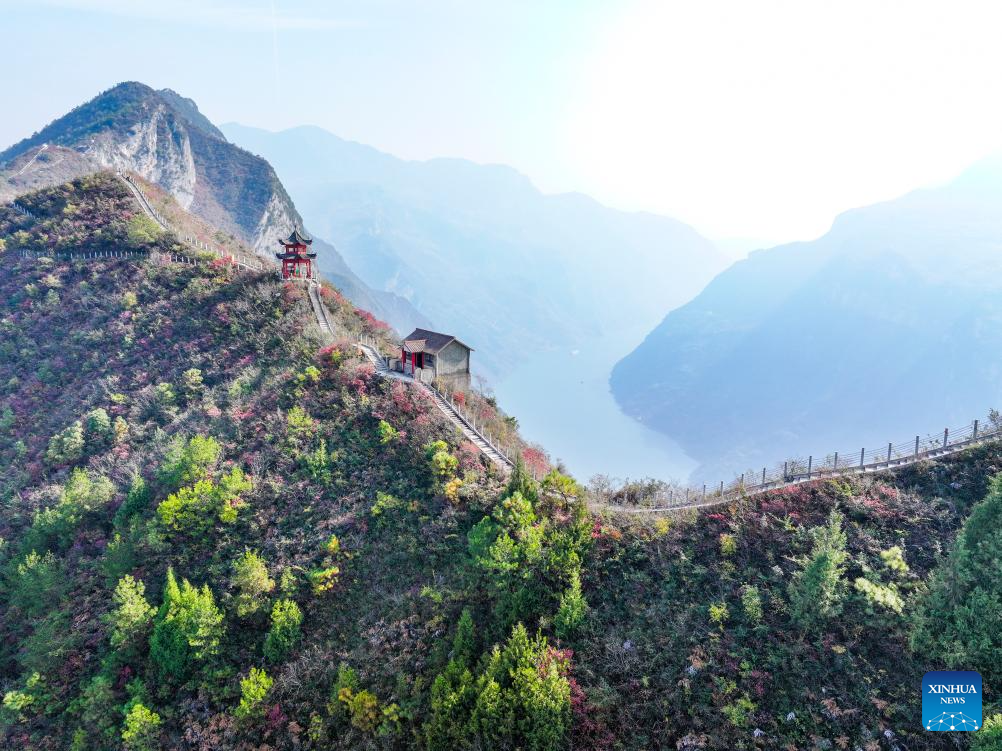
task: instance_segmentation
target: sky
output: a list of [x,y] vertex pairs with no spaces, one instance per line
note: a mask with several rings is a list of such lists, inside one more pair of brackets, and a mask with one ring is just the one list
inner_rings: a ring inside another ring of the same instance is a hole
[[8,48],[2,80],[8,105],[0,122],[2,149],[121,80],[138,80],[192,97],[209,119],[277,130],[307,123],[406,158],[456,157],[515,166],[546,192],[581,191],[617,208],[658,212],[689,222],[706,236],[745,248],[817,236],[844,210],[895,197],[913,188],[945,182],[982,156],[1002,150],[1002,44],[1002,4],[995,2],[904,0],[706,0],[683,2],[668,0],[432,0],[298,1],[261,0],[0,0],[0,28]]

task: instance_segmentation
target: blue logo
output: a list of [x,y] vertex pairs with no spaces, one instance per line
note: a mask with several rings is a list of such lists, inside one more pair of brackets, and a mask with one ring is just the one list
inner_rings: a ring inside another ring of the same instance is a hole
[[982,679],[979,673],[974,671],[930,671],[923,676],[922,721],[923,727],[929,731],[976,731],[982,726]]

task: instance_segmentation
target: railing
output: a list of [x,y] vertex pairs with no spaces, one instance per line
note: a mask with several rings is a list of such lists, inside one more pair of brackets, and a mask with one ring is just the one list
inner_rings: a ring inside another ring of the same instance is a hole
[[441,392],[434,383],[427,385],[451,410],[473,432],[496,453],[499,458],[509,466],[514,466],[513,458],[517,454],[513,448],[504,446],[497,441],[497,437],[485,429],[482,421],[478,424],[476,416],[469,411],[464,409],[464,406],[456,402],[453,396],[447,392]]
[[13,209],[24,216],[28,217],[32,219],[37,219],[36,215],[28,209],[16,201],[12,201],[10,205]]
[[619,510],[637,513],[648,513],[732,502],[741,498],[818,479],[868,474],[908,465],[953,453],[982,442],[1002,438],[1002,425],[991,419],[987,425],[975,419],[972,423],[957,429],[947,429],[933,435],[919,436],[900,443],[889,443],[876,449],[863,448],[846,452],[833,452],[817,459],[812,454],[805,459],[789,460],[771,470],[763,466],[761,473],[744,473],[729,483],[720,482],[715,486],[664,488],[653,492],[640,499],[636,505],[615,507]]
[[239,260],[232,254],[209,245],[194,237],[177,232],[168,221],[151,203],[144,190],[130,174],[118,170],[116,174],[125,181],[139,201],[145,212],[165,230],[171,232],[182,242],[196,250],[213,253],[232,265],[254,271],[265,271],[265,266],[247,259]]

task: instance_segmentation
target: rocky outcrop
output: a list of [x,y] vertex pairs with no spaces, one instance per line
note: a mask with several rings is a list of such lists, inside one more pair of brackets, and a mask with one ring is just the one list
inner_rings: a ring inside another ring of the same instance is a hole
[[166,105],[158,104],[151,112],[149,117],[136,122],[124,137],[109,130],[95,138],[85,154],[103,167],[135,172],[148,181],[156,183],[168,191],[183,208],[190,209],[195,198],[195,190],[198,177],[190,139],[184,125],[173,116]]

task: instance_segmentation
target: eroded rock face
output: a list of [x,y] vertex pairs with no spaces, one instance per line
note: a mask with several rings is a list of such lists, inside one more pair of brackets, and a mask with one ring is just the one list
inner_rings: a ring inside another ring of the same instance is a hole
[[266,254],[275,250],[277,246],[277,240],[288,235],[297,224],[297,218],[289,209],[289,204],[280,198],[277,193],[273,193],[261,217],[252,239],[252,246],[256,252]]
[[144,178],[159,185],[169,192],[184,209],[190,209],[194,200],[198,176],[190,139],[185,126],[174,118],[164,104],[153,108],[149,117],[139,121],[124,138],[112,131],[107,131],[95,138],[86,153],[94,161],[102,167],[114,169],[134,171]]
[[250,245],[258,253],[270,257],[277,238],[303,222],[270,165],[265,160],[230,143],[221,132],[199,112],[195,103],[169,90],[158,91],[137,82],[127,82],[110,89],[46,126],[38,133],[0,153],[0,195],[7,200],[28,190],[52,186],[100,169],[130,171],[163,188],[185,209]]

